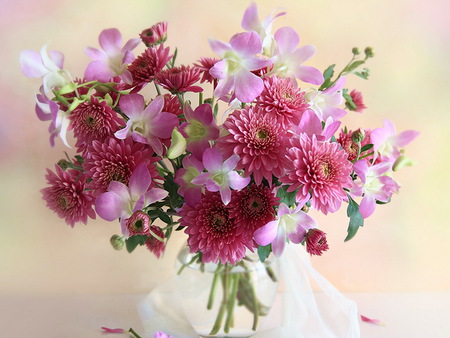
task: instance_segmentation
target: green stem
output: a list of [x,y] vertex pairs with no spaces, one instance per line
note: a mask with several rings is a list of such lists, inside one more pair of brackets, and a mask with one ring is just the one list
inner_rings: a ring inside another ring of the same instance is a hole
[[234,316],[233,315],[235,303],[237,295],[237,293],[239,282],[240,275],[236,273],[236,274],[232,275],[231,278],[231,289],[230,298],[228,302],[227,309],[227,317],[225,322],[224,331],[225,333],[229,333],[230,327],[230,323],[231,325]]
[[222,300],[217,317],[216,318],[214,325],[209,335],[214,335],[218,333],[221,327],[226,308],[227,309],[229,285],[229,273],[230,267],[229,269],[228,263],[225,267],[222,280],[223,286],[223,296]]
[[207,309],[210,310],[211,310],[213,306],[214,298],[217,288],[217,283],[220,277],[221,270],[222,266],[221,263],[219,263],[215,272],[214,271],[214,275],[211,288],[210,293],[208,300]]
[[157,92],[158,95],[162,95],[161,94],[159,87],[156,82],[154,82],[155,88]]
[[141,336],[136,333],[133,329],[134,328],[130,328],[129,331],[135,338],[141,338]]
[[179,274],[183,271],[186,266],[190,265],[195,262],[198,258],[198,254],[197,254],[192,257],[192,258],[189,262],[182,265],[177,273],[178,274]]

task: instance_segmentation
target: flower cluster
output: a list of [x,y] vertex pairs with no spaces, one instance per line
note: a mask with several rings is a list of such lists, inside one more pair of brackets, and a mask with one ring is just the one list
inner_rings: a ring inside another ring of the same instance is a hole
[[[39,120],[50,121],[50,144],[58,136],[67,147],[74,146],[77,153],[58,162],[54,171],[48,169],[47,179],[49,186],[41,191],[47,206],[70,225],[99,217],[108,221],[120,220],[121,235],[114,235],[110,241],[117,250],[125,246],[130,253],[140,244],[160,258],[173,231],[182,229],[188,236],[187,245],[203,261],[235,264],[244,258],[247,250],[257,251],[262,261],[272,252],[277,256],[282,255],[286,242],[304,244],[309,253],[319,255],[328,248],[325,234],[308,212],[313,209],[325,214],[336,212],[345,204],[350,221],[346,240],[351,239],[378,205],[387,203],[399,189],[393,172],[411,162],[405,157],[403,148],[418,135],[414,130],[397,133],[392,121],[386,120],[381,128],[362,128],[352,131],[342,126],[342,118],[350,112],[362,113],[366,108],[360,91],[345,89],[346,77],[353,74],[367,80],[369,72],[365,65],[374,53],[369,46],[362,52],[354,47],[350,61],[338,74],[333,64],[322,72],[307,63],[317,50],[311,45],[300,46],[300,37],[292,27],[282,27],[272,33],[272,24],[282,13],[274,14],[260,21],[255,3],[247,8],[242,21],[243,32],[234,35],[226,42],[210,39],[210,46],[216,56],[201,57],[193,64],[177,64],[177,51],[166,45],[168,24],[164,21],[144,30],[139,36],[123,44],[121,33],[115,28],[103,30],[98,38],[101,49],[86,47],[86,54],[93,60],[87,65],[83,78],[73,80],[63,65],[63,55],[44,46],[39,52],[25,50],[21,55],[22,70],[27,77],[43,79],[42,87],[36,97],[36,112]],[[186,99],[186,93],[198,96],[198,104]],[[219,102],[228,103],[228,109],[221,114]],[[144,87],[147,93],[154,91],[150,98],[144,96]],[[132,53],[139,45],[142,52]]]

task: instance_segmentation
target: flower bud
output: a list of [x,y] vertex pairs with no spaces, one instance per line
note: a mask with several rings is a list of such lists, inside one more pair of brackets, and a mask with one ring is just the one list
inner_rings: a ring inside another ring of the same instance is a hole
[[125,242],[124,242],[123,238],[116,234],[111,237],[110,242],[114,249],[117,250],[121,250],[123,247]]
[[150,47],[163,43],[167,40],[167,26],[168,26],[167,22],[160,22],[156,24],[149,28],[144,30],[140,35],[141,38],[144,43],[147,47]]
[[352,50],[352,53],[355,55],[359,55],[360,54],[360,50],[356,47],[355,46]]
[[62,159],[58,161],[57,164],[61,169],[65,171],[66,170],[71,166],[70,162],[64,159]]
[[322,231],[316,228],[312,228],[314,229],[310,229],[306,235],[306,251],[312,255],[322,255],[323,252],[329,249],[326,238],[326,234]]
[[126,226],[130,233],[130,236],[135,235],[143,235],[148,234],[149,229],[150,225],[150,218],[147,214],[140,210],[138,210],[133,213],[131,217],[127,220]]
[[361,143],[364,139],[365,138],[365,134],[364,130],[363,130],[359,128],[359,129],[353,132],[351,137],[353,142],[357,143]]
[[364,51],[365,54],[367,58],[371,58],[374,57],[375,54],[374,53],[372,47],[366,47]]

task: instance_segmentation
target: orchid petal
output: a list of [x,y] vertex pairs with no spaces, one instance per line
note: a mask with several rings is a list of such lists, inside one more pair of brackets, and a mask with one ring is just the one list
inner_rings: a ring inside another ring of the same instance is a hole
[[236,97],[242,102],[251,102],[258,96],[259,96],[264,88],[263,80],[254,74],[250,72],[242,72],[237,74],[235,80],[236,87],[235,92]]
[[161,200],[168,196],[168,191],[158,188],[153,188],[151,189],[145,193],[144,198],[146,206],[147,205],[149,205]]
[[245,10],[241,25],[245,30],[249,30],[258,31],[261,25],[261,24],[258,17],[258,12],[256,3],[252,2],[246,10]]
[[277,235],[278,229],[278,220],[274,220],[269,222],[255,231],[253,237],[256,242],[261,246],[265,246],[273,242],[275,239]]
[[133,200],[137,200],[141,195],[145,194],[150,186],[151,181],[151,177],[147,167],[146,163],[140,163],[134,170],[130,177],[129,182],[130,193]]
[[400,147],[404,147],[405,146],[414,140],[420,133],[418,131],[410,130],[409,130],[407,131],[402,132],[398,135],[397,135],[393,143],[393,145]]
[[[290,27],[282,27],[275,32],[274,37],[277,43],[277,47],[281,55],[288,55],[293,52],[300,41],[300,39],[296,31]],[[308,59],[302,59],[298,62],[301,63]]]
[[280,226],[278,228],[277,235],[272,243],[272,251],[276,257],[280,257],[282,254],[284,250],[286,242],[286,235],[284,229],[284,227]]
[[232,171],[228,173],[228,176],[230,187],[236,190],[240,190],[246,187],[250,182],[250,177],[243,177],[240,175],[235,171]]
[[121,97],[119,104],[121,110],[128,116],[134,116],[140,113],[142,113],[145,107],[145,101],[143,96],[138,94],[128,94],[130,95],[125,95]]
[[217,54],[222,57],[223,57],[226,52],[231,50],[231,46],[228,44],[218,40],[213,39],[209,39],[209,43],[212,50]]
[[103,50],[109,55],[115,54],[115,53],[119,52],[121,48],[120,47],[122,43],[122,37],[120,32],[115,28],[110,28],[112,29],[106,29],[102,31],[99,37],[99,43]]
[[206,170],[210,172],[218,171],[221,169],[223,161],[223,157],[219,149],[214,148],[210,148],[205,150],[202,160],[203,160],[203,164]]
[[233,49],[243,57],[248,57],[260,53],[262,50],[262,43],[260,38],[258,34],[253,31],[249,31],[251,32],[238,33],[233,36],[230,41],[230,44]]
[[95,201],[95,209],[98,215],[103,219],[108,221],[112,221],[122,216],[122,213],[126,204],[126,203],[120,196],[113,192],[105,192],[97,197]]
[[33,78],[40,78],[44,76],[48,71],[44,66],[41,59],[40,55],[36,51],[30,50],[25,50],[20,53],[20,58],[21,68],[23,73],[26,77]]
[[324,78],[321,72],[317,69],[313,67],[309,66],[300,66],[297,71],[296,70],[295,76],[304,82],[309,83],[316,85],[320,85],[324,82]]
[[366,192],[365,195],[361,201],[359,208],[359,211],[364,219],[370,216],[374,212],[376,205],[376,201],[374,197]]
[[96,48],[90,47],[86,47],[84,50],[85,54],[94,60],[102,60],[106,58],[107,58],[107,56],[104,51]]
[[228,205],[231,200],[231,189],[227,186],[221,186],[219,190],[222,201],[225,205]]

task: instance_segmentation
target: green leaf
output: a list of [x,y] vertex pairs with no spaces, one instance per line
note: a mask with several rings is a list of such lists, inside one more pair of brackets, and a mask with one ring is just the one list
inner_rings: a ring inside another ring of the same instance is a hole
[[368,79],[368,75],[370,75],[364,72],[354,72],[353,74],[359,77],[367,80]]
[[156,210],[158,216],[163,222],[167,224],[171,224],[172,222],[171,218],[163,211],[159,209]]
[[261,262],[264,262],[270,254],[272,250],[271,248],[271,244],[270,244],[266,246],[259,246],[257,250],[258,254],[259,257]]
[[334,70],[335,64],[330,65],[323,73],[324,79],[324,80],[331,79],[334,74]]
[[347,231],[347,236],[344,241],[347,241],[353,238],[357,232],[359,228],[363,226],[364,224],[364,220],[360,212],[359,211],[359,205],[349,196],[348,195],[349,200],[349,204],[347,210],[347,215],[350,219],[349,225]]
[[63,87],[58,90],[60,91],[58,91],[60,95],[63,95],[71,93],[75,91],[77,87],[77,84],[75,83],[69,83],[63,86]]
[[373,144],[368,144],[364,145],[361,149],[361,153],[370,149],[373,148]]
[[342,93],[342,95],[344,98],[346,102],[346,107],[348,104],[349,108],[357,109],[358,108],[356,104],[354,102],[352,98],[348,93],[348,89],[344,89]]
[[147,236],[145,235],[133,235],[125,240],[126,246],[126,248],[129,253],[133,252],[138,245],[144,245],[147,239]]
[[351,63],[351,64],[344,68],[344,72],[350,72],[354,70],[361,65],[365,63],[365,61],[361,60],[357,60],[359,61],[355,61]]
[[286,204],[286,205],[291,206],[295,204],[296,200],[296,194],[297,190],[291,192],[287,192],[287,188],[288,190],[289,186],[285,185],[281,187],[280,187],[277,193],[277,197],[278,197],[282,200],[280,201]]

